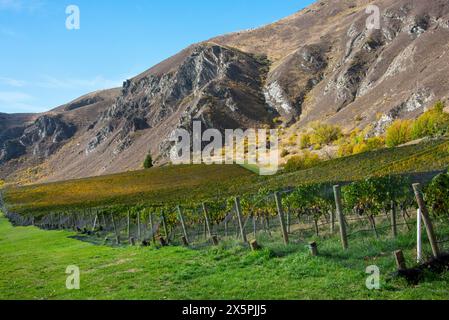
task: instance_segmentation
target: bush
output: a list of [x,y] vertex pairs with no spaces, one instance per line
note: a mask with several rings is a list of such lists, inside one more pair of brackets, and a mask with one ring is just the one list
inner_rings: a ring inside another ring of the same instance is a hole
[[305,133],[301,135],[300,140],[300,148],[302,149],[306,149],[311,147],[312,146],[311,141],[311,135],[306,133]]
[[364,130],[356,129],[347,137],[340,139],[339,144],[338,156],[347,156],[361,153],[380,149],[385,146],[385,141],[383,137],[376,137],[366,138],[367,134],[371,129],[371,127],[368,127]]
[[303,155],[297,156],[295,156],[289,159],[284,169],[288,172],[290,172],[302,170],[310,168],[315,166],[321,162],[319,156],[308,151],[304,151]]
[[324,145],[328,145],[336,141],[342,137],[342,130],[339,126],[327,124],[317,123],[312,126],[313,131],[310,137],[310,143],[313,145],[323,146]]
[[413,121],[407,120],[396,120],[387,130],[385,140],[387,147],[395,147],[408,142],[412,140],[412,129]]
[[153,167],[153,163],[152,156],[149,154],[148,154],[145,159],[143,165],[145,169],[148,169]]
[[446,106],[441,102],[437,102],[432,109],[426,112],[422,115],[413,123],[412,130],[412,139],[418,139],[426,137],[432,137],[444,135],[448,134],[449,128],[449,115],[443,111]]
[[283,151],[282,149],[281,156],[283,158],[289,155],[290,153],[287,149],[284,149]]
[[435,177],[429,185],[425,189],[425,199],[432,212],[433,216],[449,216],[449,176],[446,172],[445,174],[441,174]]
[[4,181],[0,179],[0,189],[1,189],[5,186],[5,182]]

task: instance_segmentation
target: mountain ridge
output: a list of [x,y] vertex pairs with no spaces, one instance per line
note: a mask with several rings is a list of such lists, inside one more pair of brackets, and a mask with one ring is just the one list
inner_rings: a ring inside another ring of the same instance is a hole
[[[372,134],[381,134],[387,125],[398,118],[415,118],[436,101],[448,99],[449,82],[446,76],[449,72],[449,4],[442,0],[423,1],[417,0],[341,0],[337,1],[320,1],[290,16],[268,25],[253,29],[220,36],[192,45],[131,79],[125,81],[123,87],[89,94],[41,115],[22,116],[22,120],[9,116],[7,126],[0,124],[0,178],[19,181],[25,176],[29,182],[62,180],[139,169],[147,152],[151,152],[158,166],[167,163],[170,144],[168,137],[173,130],[181,127],[189,130],[192,120],[200,120],[206,128],[228,129],[262,127],[276,127],[281,119],[288,132],[297,132],[315,120],[338,124],[347,130],[372,126]],[[381,11],[381,30],[366,30],[366,21],[369,15],[364,11],[368,5],[378,5]]]

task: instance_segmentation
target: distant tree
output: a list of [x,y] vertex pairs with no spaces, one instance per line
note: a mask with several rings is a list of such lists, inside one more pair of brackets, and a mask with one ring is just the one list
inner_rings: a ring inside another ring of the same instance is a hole
[[148,154],[145,159],[143,165],[145,169],[148,169],[153,167],[153,162],[151,154]]
[[386,145],[389,147],[395,147],[408,142],[412,140],[412,135],[411,128],[412,130],[413,121],[409,120],[397,120],[387,129],[386,136]]
[[449,114],[445,113],[444,110],[445,106],[443,102],[440,101],[435,104],[433,108],[426,112],[422,115],[413,123],[412,130],[412,135],[413,139],[418,139],[426,137],[434,137],[446,135],[448,133],[449,121]]

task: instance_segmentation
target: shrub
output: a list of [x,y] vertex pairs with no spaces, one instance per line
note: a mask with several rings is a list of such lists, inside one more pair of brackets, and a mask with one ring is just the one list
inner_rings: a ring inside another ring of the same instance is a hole
[[289,155],[290,154],[288,150],[286,149],[284,149],[283,151],[282,149],[281,156],[283,158]]
[[338,156],[346,156],[370,151],[377,150],[385,146],[385,141],[383,137],[376,137],[366,138],[368,132],[370,131],[371,127],[367,127],[366,129],[362,131],[358,128],[351,132],[349,136],[339,140],[339,145]]
[[1,189],[5,186],[5,182],[4,181],[0,179],[0,189]]
[[300,140],[300,147],[301,149],[305,149],[310,148],[312,144],[311,143],[311,135],[306,133],[305,133],[301,135]]
[[285,171],[289,172],[307,169],[312,167],[315,166],[321,162],[319,156],[308,151],[305,151],[302,155],[296,156],[293,157],[289,159],[285,167]]
[[153,162],[151,154],[148,154],[145,159],[143,165],[145,169],[148,169],[153,167]]
[[445,174],[441,174],[435,177],[429,185],[425,189],[425,199],[430,208],[433,215],[436,216],[449,216],[449,176],[446,172]]
[[310,141],[312,145],[320,145],[318,146],[328,145],[338,140],[342,135],[342,129],[338,126],[329,124],[315,123],[312,127],[313,131],[310,137]]
[[396,120],[387,130],[385,140],[387,147],[395,147],[410,141],[412,140],[412,130],[413,121],[407,120]]
[[297,143],[297,138],[298,138],[296,134],[292,135],[288,140],[288,144],[291,146],[295,146]]
[[432,109],[426,112],[422,115],[413,123],[412,130],[412,139],[418,139],[426,137],[431,137],[445,135],[449,132],[449,115],[443,111],[445,106],[442,102],[437,102]]

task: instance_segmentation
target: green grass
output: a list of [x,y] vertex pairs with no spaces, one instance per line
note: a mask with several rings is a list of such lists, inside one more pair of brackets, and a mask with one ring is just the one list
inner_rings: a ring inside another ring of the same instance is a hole
[[5,200],[12,211],[23,213],[39,213],[76,207],[117,205],[133,205],[140,203],[147,205],[173,205],[204,201],[214,198],[221,198],[239,195],[249,192],[256,192],[262,187],[269,187],[275,189],[307,183],[333,182],[338,183],[362,179],[370,175],[377,175],[411,173],[422,173],[446,169],[449,165],[449,140],[438,140],[405,147],[380,150],[323,162],[311,169],[290,173],[280,173],[274,176],[263,177],[251,172],[257,169],[251,166],[245,168],[235,165],[223,165],[173,166],[92,178],[54,183],[13,188],[7,188],[5,192]]
[[[23,227],[13,228],[6,219],[0,216],[0,299],[152,299],[156,300],[173,299],[372,299],[449,299],[449,274],[431,275],[418,286],[411,286],[400,280],[388,280],[390,273],[395,270],[391,252],[398,248],[404,249],[410,263],[413,253],[413,234],[402,235],[396,242],[385,236],[382,241],[364,237],[351,238],[349,252],[343,252],[336,237],[319,241],[320,258],[310,257],[304,243],[285,246],[275,243],[267,244],[264,250],[254,253],[241,246],[223,247],[194,250],[179,247],[155,248],[123,247],[117,248],[95,245],[74,239],[75,234],[63,231],[43,231],[33,227]],[[380,291],[370,291],[365,286],[366,277],[365,268],[374,264],[380,267],[382,287]],[[65,288],[66,275],[65,270],[68,265],[77,265],[81,271],[81,290],[70,291]],[[448,234],[449,228],[438,228],[444,234]]]

